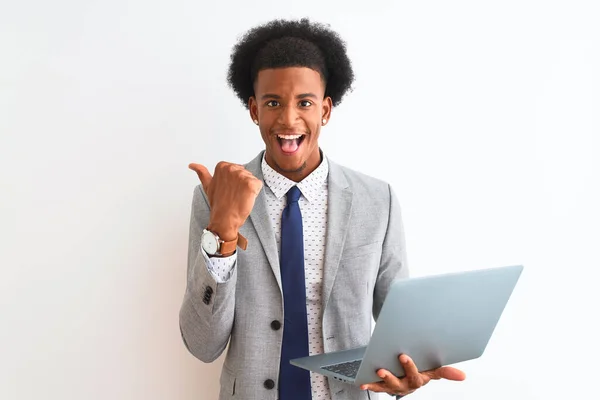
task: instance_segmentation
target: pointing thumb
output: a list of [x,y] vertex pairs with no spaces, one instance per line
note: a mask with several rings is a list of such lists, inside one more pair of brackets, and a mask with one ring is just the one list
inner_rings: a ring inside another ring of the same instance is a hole
[[188,167],[192,170],[196,172],[205,190],[208,188],[212,179],[212,176],[206,167],[200,164],[195,163],[191,163]]

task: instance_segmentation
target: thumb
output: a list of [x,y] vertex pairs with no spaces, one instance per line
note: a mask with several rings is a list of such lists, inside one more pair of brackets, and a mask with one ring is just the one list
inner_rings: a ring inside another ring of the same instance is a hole
[[202,185],[205,189],[206,190],[210,184],[212,179],[212,176],[206,167],[200,164],[192,163],[187,166],[192,170],[196,172],[202,184]]
[[462,371],[458,369],[451,367],[447,366],[443,366],[432,371],[425,372],[425,374],[430,376],[430,378],[435,379],[443,379],[455,381],[462,381],[466,379],[466,374]]

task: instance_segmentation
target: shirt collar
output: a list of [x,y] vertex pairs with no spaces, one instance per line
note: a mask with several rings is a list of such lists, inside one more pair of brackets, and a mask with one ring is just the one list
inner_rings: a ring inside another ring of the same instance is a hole
[[327,179],[329,171],[329,164],[327,159],[321,152],[322,160],[319,166],[310,174],[301,181],[297,183],[282,175],[269,166],[264,154],[261,165],[264,181],[276,197],[277,199],[281,199],[289,190],[293,186],[297,185],[304,196],[309,202],[314,202],[321,191],[327,187]]

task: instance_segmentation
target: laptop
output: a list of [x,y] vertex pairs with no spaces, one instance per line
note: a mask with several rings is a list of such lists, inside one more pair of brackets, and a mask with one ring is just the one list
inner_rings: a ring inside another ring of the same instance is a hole
[[405,376],[398,359],[399,354],[408,354],[421,372],[448,365],[478,358],[482,355],[503,312],[523,269],[521,265],[509,266],[396,280],[392,283],[369,342],[365,347],[292,359],[290,363],[300,368],[319,373],[339,381],[359,385],[381,381],[375,372],[383,367],[399,377]]

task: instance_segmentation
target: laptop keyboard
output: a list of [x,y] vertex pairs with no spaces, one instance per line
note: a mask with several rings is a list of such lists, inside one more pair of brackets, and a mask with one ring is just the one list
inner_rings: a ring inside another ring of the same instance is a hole
[[331,365],[321,367],[326,370],[334,372],[347,377],[355,378],[359,368],[362,360],[357,360],[353,361],[347,362]]

